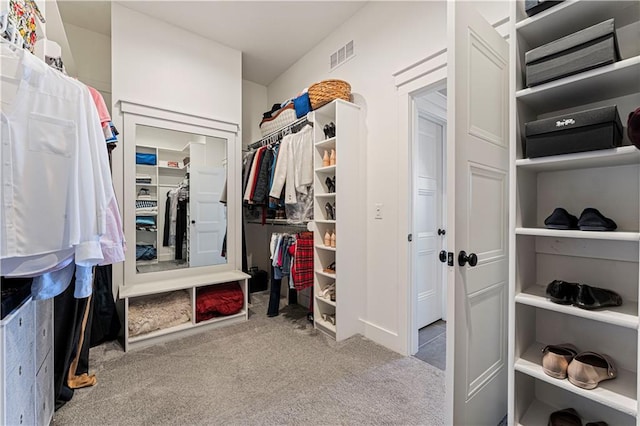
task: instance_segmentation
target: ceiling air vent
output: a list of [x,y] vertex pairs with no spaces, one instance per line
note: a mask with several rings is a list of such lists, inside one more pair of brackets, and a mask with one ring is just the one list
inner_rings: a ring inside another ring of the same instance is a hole
[[354,56],[354,45],[353,41],[349,41],[347,44],[341,47],[335,52],[332,53],[330,57],[330,65],[332,70],[334,69]]

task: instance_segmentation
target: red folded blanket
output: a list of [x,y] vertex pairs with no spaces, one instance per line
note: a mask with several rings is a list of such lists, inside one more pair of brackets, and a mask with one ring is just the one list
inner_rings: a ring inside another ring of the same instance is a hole
[[220,284],[204,288],[198,289],[196,297],[196,322],[205,321],[215,317],[231,315],[235,314],[241,311],[244,305],[244,295],[239,283],[230,283],[226,284]]

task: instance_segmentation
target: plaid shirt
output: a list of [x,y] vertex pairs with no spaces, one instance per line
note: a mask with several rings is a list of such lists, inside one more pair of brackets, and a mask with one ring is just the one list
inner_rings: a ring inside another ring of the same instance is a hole
[[314,273],[313,250],[313,232],[302,232],[298,234],[297,238],[293,269],[292,272],[295,289],[299,291],[312,286],[313,284]]

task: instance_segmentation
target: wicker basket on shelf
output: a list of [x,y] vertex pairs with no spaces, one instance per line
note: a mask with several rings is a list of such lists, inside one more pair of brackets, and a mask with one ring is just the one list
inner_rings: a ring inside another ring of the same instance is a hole
[[312,109],[314,110],[336,99],[342,99],[346,101],[350,101],[351,87],[346,81],[334,79],[320,81],[310,86],[308,90],[309,97]]

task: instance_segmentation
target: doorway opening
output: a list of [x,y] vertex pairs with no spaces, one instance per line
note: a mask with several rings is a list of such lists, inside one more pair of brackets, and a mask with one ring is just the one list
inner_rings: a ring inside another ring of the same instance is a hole
[[446,80],[411,94],[412,111],[411,142],[411,214],[413,241],[411,248],[411,266],[413,318],[410,332],[412,336],[412,352],[414,356],[442,370],[446,368],[446,264],[440,260],[440,251],[446,252],[446,168],[447,100]]

